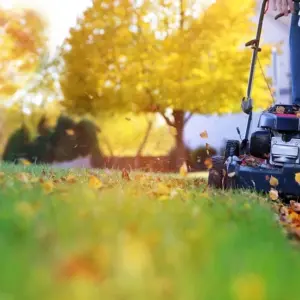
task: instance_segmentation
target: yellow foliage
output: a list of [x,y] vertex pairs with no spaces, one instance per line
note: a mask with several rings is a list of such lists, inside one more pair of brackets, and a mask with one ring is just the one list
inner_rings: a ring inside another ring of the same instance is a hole
[[[131,1],[111,2],[97,0],[92,7],[88,8],[78,23],[76,29],[71,29],[68,43],[71,47],[71,51],[64,53],[65,69],[61,77],[61,84],[65,99],[63,105],[72,112],[81,113],[89,112],[95,115],[102,110],[135,111],[150,111],[154,104],[161,112],[168,107],[181,111],[192,111],[200,113],[220,113],[240,111],[240,100],[245,94],[251,55],[251,51],[240,48],[249,39],[254,38],[253,24],[248,17],[254,14],[256,1],[246,0],[242,4],[237,0],[219,0],[194,17],[186,12],[193,10],[196,1],[184,2],[183,9],[186,14],[181,14],[179,10],[179,1],[171,1],[169,4],[145,1],[136,7]],[[255,80],[254,94],[255,108],[264,108],[272,102],[263,77],[258,70]],[[270,49],[267,45],[260,55],[261,65],[266,66],[270,57]],[[150,14],[156,15],[156,22],[151,22]]]

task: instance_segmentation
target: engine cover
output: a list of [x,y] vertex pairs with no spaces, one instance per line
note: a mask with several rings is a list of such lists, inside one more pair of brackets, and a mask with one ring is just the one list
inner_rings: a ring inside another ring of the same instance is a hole
[[300,151],[300,139],[293,139],[293,138],[289,141],[288,142],[284,142],[281,137],[272,137],[271,142],[270,163],[274,165],[281,165],[281,166],[286,163],[291,164],[298,164],[300,163],[300,159],[299,155]]

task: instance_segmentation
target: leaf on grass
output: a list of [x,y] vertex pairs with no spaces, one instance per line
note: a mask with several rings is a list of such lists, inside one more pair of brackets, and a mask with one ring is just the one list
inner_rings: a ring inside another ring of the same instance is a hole
[[269,181],[270,185],[275,187],[278,186],[279,182],[278,179],[272,176],[271,177]]
[[122,178],[125,180],[129,181],[130,179],[128,171],[124,168],[122,170]]
[[300,213],[300,203],[297,202],[293,200],[291,202],[290,200],[290,205],[292,210],[298,213]]
[[24,183],[28,183],[30,179],[30,175],[29,173],[21,172],[19,173],[17,173],[16,178],[20,181]]
[[201,131],[200,136],[201,138],[206,139],[208,138],[208,134],[206,130],[202,132]]
[[274,189],[271,189],[269,193],[269,195],[270,199],[274,201],[278,199],[279,198],[278,191]]
[[95,189],[100,189],[103,185],[102,181],[98,178],[95,176],[93,175],[89,177],[89,187]]
[[75,183],[77,180],[75,176],[71,174],[69,174],[65,179],[66,182],[69,183]]
[[43,188],[44,192],[49,193],[51,193],[53,191],[54,187],[54,185],[52,181],[50,180],[48,180],[46,181],[41,184]]
[[300,183],[300,173],[296,173],[295,176],[295,180],[299,185]]
[[179,172],[181,176],[186,177],[188,174],[188,168],[186,162],[184,162],[182,166],[180,168]]

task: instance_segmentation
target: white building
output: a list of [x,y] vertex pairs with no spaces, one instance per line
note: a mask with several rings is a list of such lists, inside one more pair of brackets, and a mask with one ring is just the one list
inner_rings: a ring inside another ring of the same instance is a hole
[[[199,146],[204,146],[206,142],[218,149],[224,146],[224,140],[229,139],[239,139],[236,129],[237,125],[240,128],[242,136],[244,135],[247,122],[247,115],[241,112],[240,114],[227,114],[219,117],[217,116],[206,116],[196,115],[192,117],[186,126],[184,135],[184,139],[187,146],[191,148],[195,148]],[[273,17],[277,14],[270,8],[264,19],[264,24],[262,34],[262,46],[263,48],[263,43],[274,44],[282,43],[281,49],[281,53],[277,55],[276,60],[270,69],[266,71],[267,76],[274,77],[274,70],[277,74],[277,86],[276,103],[291,103],[290,82],[289,37],[290,17],[283,17],[276,21]],[[207,130],[209,137],[208,141],[205,141],[200,138],[199,133],[205,130]],[[256,128],[258,121],[259,115],[257,112],[253,117],[252,130]],[[256,21],[258,20],[260,9],[258,4],[257,11]],[[260,72],[257,66],[256,72]],[[235,100],[239,101],[242,99],[237,99]],[[262,2],[258,0],[259,4]]]

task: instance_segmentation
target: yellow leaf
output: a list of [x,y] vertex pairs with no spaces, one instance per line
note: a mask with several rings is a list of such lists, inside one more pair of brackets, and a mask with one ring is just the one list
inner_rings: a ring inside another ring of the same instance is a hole
[[161,195],[170,195],[171,190],[170,189],[168,186],[162,183],[158,183],[155,193],[156,191],[156,194]]
[[276,187],[279,183],[278,179],[272,176],[271,177],[269,181],[271,186],[272,186]]
[[208,134],[206,130],[202,132],[201,131],[200,136],[201,138],[206,139],[208,138]]
[[95,189],[100,189],[103,185],[102,181],[98,178],[96,176],[92,175],[91,177],[90,175],[89,182],[89,187]]
[[295,180],[299,185],[300,183],[300,173],[296,173],[295,176]]
[[179,171],[181,176],[185,176],[183,177],[187,176],[188,172],[188,168],[186,162],[184,162],[182,166],[181,166]]
[[51,193],[53,191],[54,187],[54,185],[52,181],[50,180],[46,181],[42,183],[43,190],[47,193]]
[[270,199],[274,201],[278,199],[279,195],[278,196],[278,191],[274,189],[271,189],[269,193],[269,195]]

